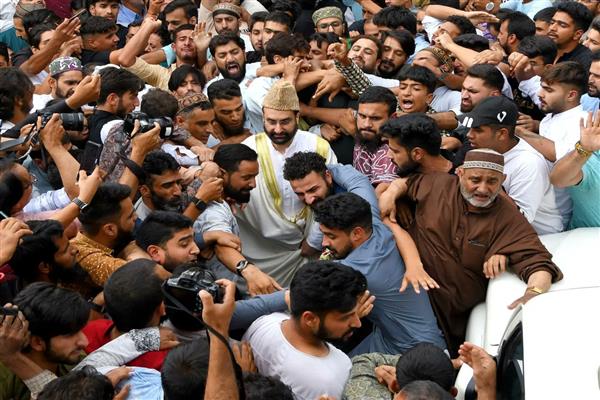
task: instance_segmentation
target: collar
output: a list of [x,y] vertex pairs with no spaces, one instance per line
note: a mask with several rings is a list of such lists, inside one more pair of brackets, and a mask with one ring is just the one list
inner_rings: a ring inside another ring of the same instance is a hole
[[566,119],[573,117],[574,116],[580,117],[576,114],[580,114],[583,112],[583,108],[581,104],[578,105],[568,110],[555,114],[550,114],[548,119],[554,121]]
[[98,242],[88,237],[83,233],[82,232],[78,232],[77,236],[73,240],[81,242],[89,246],[97,249],[109,255],[112,255],[113,251],[113,249],[109,248]]

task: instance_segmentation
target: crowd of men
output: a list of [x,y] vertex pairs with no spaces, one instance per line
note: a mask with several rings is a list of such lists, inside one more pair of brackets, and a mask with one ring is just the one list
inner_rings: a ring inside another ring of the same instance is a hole
[[161,0],[5,0],[0,4],[0,304],[0,399],[200,399],[454,399],[456,370],[464,362],[473,368],[479,399],[496,399],[495,363],[484,350],[464,340],[471,309],[485,301],[488,282],[502,274],[515,273],[527,286],[509,309],[544,293],[563,276],[538,236],[600,225],[600,7],[599,1],[495,0]]

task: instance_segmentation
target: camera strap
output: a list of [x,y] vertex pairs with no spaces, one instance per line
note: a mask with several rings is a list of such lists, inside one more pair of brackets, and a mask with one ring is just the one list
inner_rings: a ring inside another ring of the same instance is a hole
[[232,350],[226,338],[209,325],[205,323],[202,319],[197,317],[183,304],[166,290],[162,288],[163,295],[179,309],[199,322],[211,333],[224,343],[229,353],[236,378],[238,389],[239,400],[245,400],[245,394],[242,371],[236,361]]

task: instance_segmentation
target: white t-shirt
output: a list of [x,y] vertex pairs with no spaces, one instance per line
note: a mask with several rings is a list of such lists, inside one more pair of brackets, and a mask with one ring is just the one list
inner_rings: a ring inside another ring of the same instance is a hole
[[503,154],[505,163],[504,170],[506,177],[503,186],[507,193],[516,203],[524,215],[539,235],[544,234],[563,232],[565,224],[557,204],[554,187],[550,184],[549,175],[551,170],[550,165],[541,154],[525,141],[521,139],[513,148]]
[[460,108],[461,102],[461,92],[452,90],[445,86],[439,86],[434,90],[433,95],[433,99],[430,105],[436,112],[442,112],[453,111],[457,116],[461,114]]
[[34,94],[33,97],[33,107],[30,111],[30,113],[32,113],[38,110],[40,110],[46,107],[46,105],[49,101],[53,99],[52,95],[50,94]]
[[274,313],[257,319],[250,327],[242,339],[248,341],[253,351],[255,364],[260,374],[267,376],[276,377],[291,388],[295,398],[301,400],[314,400],[325,394],[337,399],[341,399],[344,386],[349,376],[352,364],[349,358],[340,350],[329,344],[329,354],[322,357],[313,356],[300,351],[290,344],[284,336],[281,327],[282,322],[291,317],[284,313]]

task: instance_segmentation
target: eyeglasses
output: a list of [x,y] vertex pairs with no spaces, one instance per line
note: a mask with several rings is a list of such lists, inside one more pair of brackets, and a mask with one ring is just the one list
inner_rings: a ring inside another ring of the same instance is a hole
[[329,27],[335,28],[339,28],[342,24],[342,23],[338,21],[333,21],[335,22],[327,23],[322,23],[318,24],[318,28],[321,30],[325,30],[329,29]]

